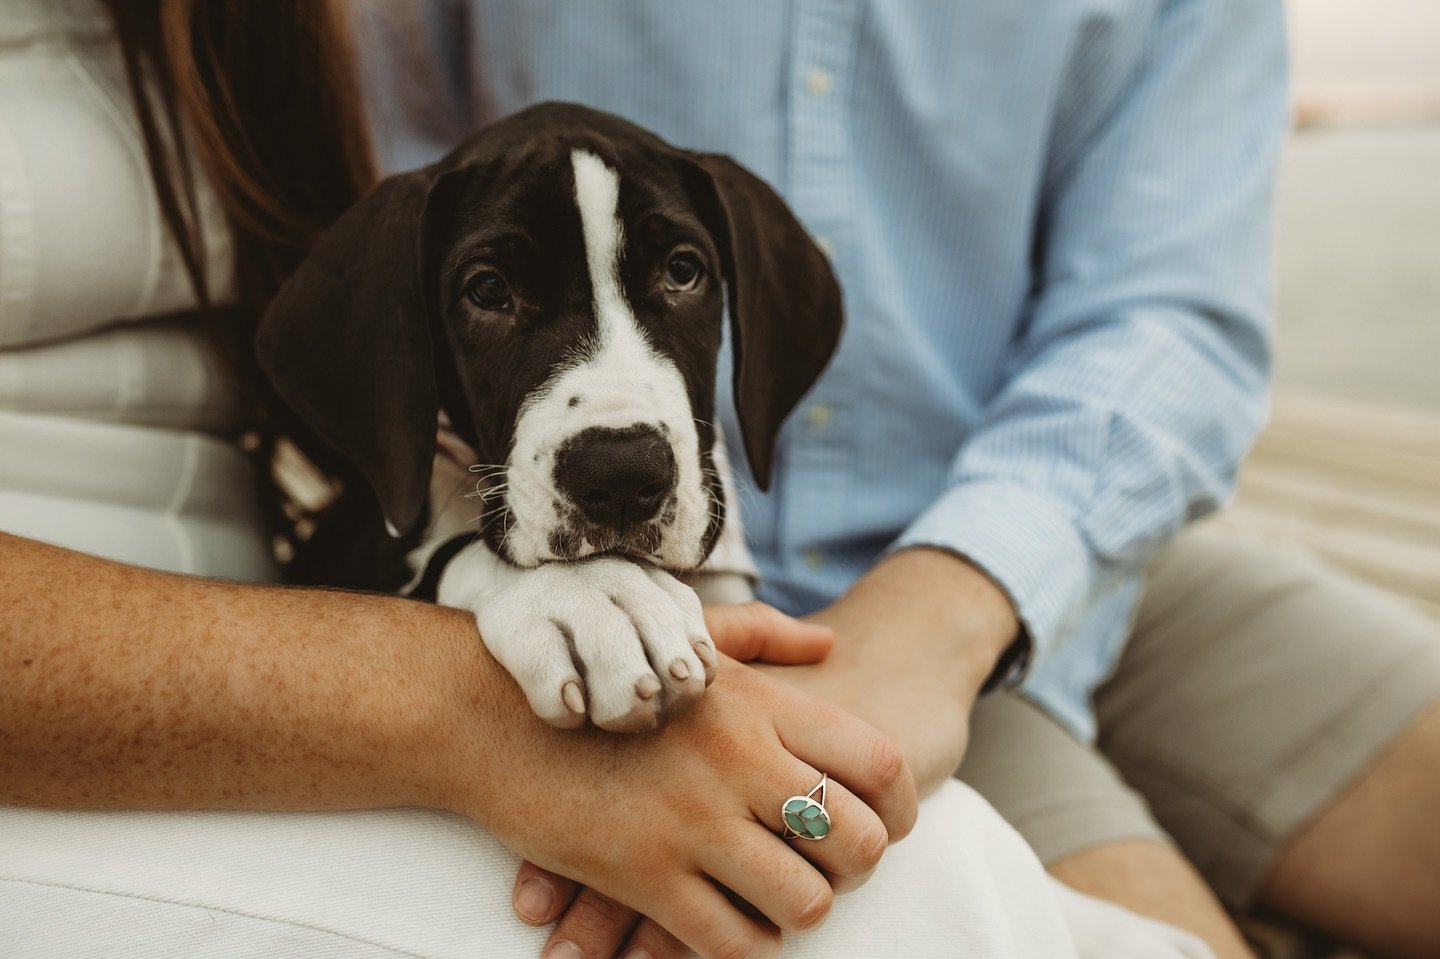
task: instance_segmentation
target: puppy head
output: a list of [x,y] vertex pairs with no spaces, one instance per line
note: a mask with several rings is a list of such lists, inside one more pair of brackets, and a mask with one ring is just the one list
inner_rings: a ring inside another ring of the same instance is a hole
[[259,329],[258,354],[282,398],[370,481],[393,531],[409,531],[420,519],[432,464],[436,415],[442,407],[477,452],[490,480],[480,529],[496,552],[520,566],[618,552],[681,571],[700,564],[719,533],[724,501],[712,463],[715,367],[728,299],[739,417],[753,474],[764,488],[780,423],[819,374],[839,338],[840,294],[827,262],[773,191],[727,158],[682,152],[623,120],[578,106],[547,103],[488,127],[434,166],[386,180],[335,224],[279,294]]

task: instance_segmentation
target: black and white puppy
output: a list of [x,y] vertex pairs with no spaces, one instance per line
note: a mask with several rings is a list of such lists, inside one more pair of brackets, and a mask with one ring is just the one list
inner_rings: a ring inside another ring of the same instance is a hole
[[[818,376],[840,336],[841,296],[825,258],[771,188],[726,157],[682,151],[618,117],[573,105],[544,103],[484,129],[431,167],[389,178],[335,223],[281,291],[261,324],[257,351],[278,392],[300,418],[366,479],[397,542],[414,543],[415,578],[444,604],[474,610],[487,647],[520,684],[536,713],[554,725],[630,730],[653,727],[663,711],[698,696],[713,676],[716,659],[694,591],[675,577],[696,570],[712,551],[724,524],[727,476],[714,427],[716,364],[728,304],[738,415],[751,472],[764,488],[780,423]],[[442,412],[473,451],[483,474],[478,500],[456,502],[436,480],[436,422]]]

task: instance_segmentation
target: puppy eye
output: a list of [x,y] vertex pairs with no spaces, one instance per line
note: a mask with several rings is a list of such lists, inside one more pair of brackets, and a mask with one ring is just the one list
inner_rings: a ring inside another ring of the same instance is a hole
[[665,285],[668,290],[676,292],[683,292],[695,289],[703,273],[703,268],[698,257],[691,252],[681,251],[672,254],[666,265],[665,276]]
[[511,294],[507,283],[499,273],[489,270],[483,270],[470,279],[465,288],[465,295],[471,302],[482,310],[493,311],[507,310],[511,305]]

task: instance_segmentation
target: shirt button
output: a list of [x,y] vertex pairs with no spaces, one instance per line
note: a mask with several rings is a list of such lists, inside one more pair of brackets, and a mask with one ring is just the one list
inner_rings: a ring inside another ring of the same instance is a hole
[[822,553],[818,549],[810,548],[804,551],[803,558],[805,565],[811,569],[818,569],[823,566],[825,561]]
[[813,95],[820,97],[827,96],[833,91],[835,83],[834,75],[830,71],[823,68],[816,67],[809,70],[806,75],[805,81],[806,89]]
[[807,420],[810,426],[816,429],[820,429],[826,426],[831,419],[832,407],[824,403],[816,403],[811,405],[807,413]]

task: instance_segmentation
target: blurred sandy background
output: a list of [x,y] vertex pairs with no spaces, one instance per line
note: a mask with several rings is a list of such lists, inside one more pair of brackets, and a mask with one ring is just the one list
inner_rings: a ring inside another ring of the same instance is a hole
[[[1219,522],[1301,543],[1440,619],[1440,3],[1435,0],[1288,0],[1296,126],[1283,160],[1278,203],[1278,352],[1273,420],[1242,474],[1238,503]],[[1315,937],[1265,921],[1245,923],[1263,959],[1365,959]]]
[[1273,419],[1242,475],[1238,503],[1221,521],[1301,543],[1440,617],[1440,1],[1428,0],[1288,0],[1296,126],[1283,159],[1278,202],[1278,347]]
[[1359,400],[1416,405],[1440,415],[1440,1],[1420,0],[1290,0],[1292,66],[1298,126],[1283,166],[1279,210],[1280,317],[1283,347],[1279,364],[1280,383]]

